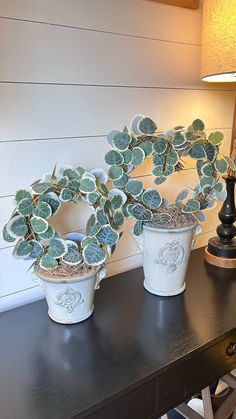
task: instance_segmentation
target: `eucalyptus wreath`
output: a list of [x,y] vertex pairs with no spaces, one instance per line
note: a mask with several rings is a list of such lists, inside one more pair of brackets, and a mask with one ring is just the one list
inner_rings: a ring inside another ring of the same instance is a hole
[[[227,156],[221,155],[219,149],[223,139],[223,133],[216,131],[207,135],[203,121],[196,118],[186,130],[183,126],[178,126],[164,132],[158,132],[156,123],[151,118],[138,114],[131,120],[130,128],[125,127],[122,131],[113,131],[106,137],[111,150],[106,153],[105,160],[109,166],[108,173],[112,180],[113,186],[117,188],[127,196],[127,200],[122,209],[125,217],[133,217],[136,221],[133,234],[140,235],[144,224],[155,220],[155,224],[168,225],[171,221],[171,216],[164,208],[168,206],[176,207],[185,214],[191,214],[199,220],[204,222],[205,218],[202,210],[214,207],[217,199],[222,201],[226,198],[225,185],[221,180],[222,175],[227,171],[228,166],[235,171],[235,163]],[[170,204],[160,193],[157,189],[151,188],[145,189],[142,181],[130,177],[134,169],[143,164],[147,157],[152,158],[153,168],[152,173],[155,177],[154,184],[159,185],[165,182],[167,178],[175,172],[181,172],[185,167],[185,157],[189,157],[196,162],[195,168],[198,174],[198,183],[192,190],[186,189],[182,190],[177,196],[174,203]]]
[[[112,254],[121,235],[119,230],[124,220],[124,216],[121,210],[126,201],[126,195],[116,189],[107,190],[108,175],[103,169],[95,169],[88,172],[82,167],[65,166],[60,169],[58,177],[56,174],[56,166],[51,174],[47,174],[32,184],[28,190],[21,189],[16,192],[15,197],[16,207],[10,219],[3,229],[3,239],[9,243],[17,241],[12,254],[17,258],[37,261],[42,269],[48,270],[56,268],[63,262],[68,265],[75,265],[84,264],[90,266],[97,266],[103,264],[108,254]],[[78,203],[82,200],[86,201],[94,211],[87,221],[86,234],[79,234],[76,241],[64,239],[49,223],[50,218],[56,215],[64,202],[71,202]]]

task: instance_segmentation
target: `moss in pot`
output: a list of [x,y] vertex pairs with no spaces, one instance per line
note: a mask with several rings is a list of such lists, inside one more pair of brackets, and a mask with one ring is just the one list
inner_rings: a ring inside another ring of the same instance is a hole
[[[131,233],[136,240],[143,257],[144,278],[144,285],[147,290],[154,294],[167,296],[179,294],[185,290],[185,276],[191,248],[195,238],[202,230],[198,223],[205,220],[204,210],[215,207],[217,200],[225,200],[225,185],[221,178],[228,168],[235,166],[232,160],[227,156],[220,155],[220,145],[223,140],[223,134],[219,132],[213,132],[207,135],[203,121],[196,118],[186,130],[183,126],[177,126],[172,129],[162,132],[157,132],[157,125],[151,118],[138,114],[131,121],[129,128],[125,127],[123,131],[112,131],[108,136],[108,143],[111,149],[105,156],[105,160],[109,166],[108,173],[112,180],[114,186],[126,194],[127,200],[124,206],[124,213],[127,218],[133,218],[135,222]],[[180,192],[173,203],[169,203],[158,190],[158,185],[162,184],[176,172],[180,172],[186,168],[186,157],[194,162],[198,177],[198,184],[192,189],[185,189]],[[153,164],[152,172],[156,188],[145,189],[142,181],[131,177],[133,170],[144,163],[147,158],[151,159]]]

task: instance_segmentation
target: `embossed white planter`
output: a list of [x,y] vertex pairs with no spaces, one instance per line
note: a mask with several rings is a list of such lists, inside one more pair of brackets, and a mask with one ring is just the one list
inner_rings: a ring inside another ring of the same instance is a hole
[[148,291],[154,294],[162,296],[172,296],[181,293],[185,290],[185,276],[191,249],[193,246],[196,236],[202,232],[202,228],[198,225],[196,220],[196,223],[190,227],[184,227],[173,230],[169,229],[155,228],[144,225],[142,235],[137,237],[132,234],[136,241],[139,249],[142,253],[144,274],[145,275],[144,286]]
[[95,290],[99,288],[99,284],[106,274],[105,268],[98,267],[96,270],[80,276],[67,279],[63,278],[59,279],[52,278],[49,274],[45,273],[45,275],[36,273],[38,278],[37,282],[43,287],[48,305],[48,313],[50,318],[56,322],[66,324],[71,324],[80,322],[90,317],[94,309],[94,305],[93,303]]

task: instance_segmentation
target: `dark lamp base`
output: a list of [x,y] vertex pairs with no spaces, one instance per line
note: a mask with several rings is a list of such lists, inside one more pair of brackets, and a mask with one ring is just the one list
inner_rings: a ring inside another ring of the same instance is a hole
[[236,258],[236,238],[232,239],[230,242],[224,243],[222,241],[218,236],[216,236],[208,240],[208,249],[209,253],[215,256],[222,258],[228,258],[232,259]]

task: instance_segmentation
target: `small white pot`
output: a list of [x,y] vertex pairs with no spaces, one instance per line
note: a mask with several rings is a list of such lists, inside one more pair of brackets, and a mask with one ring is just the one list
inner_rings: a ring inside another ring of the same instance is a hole
[[173,230],[169,229],[155,228],[144,225],[142,234],[138,237],[132,234],[136,241],[139,249],[142,254],[144,274],[144,287],[151,293],[161,296],[172,296],[181,293],[185,290],[185,276],[191,249],[193,247],[196,237],[202,232],[202,228],[198,225],[196,220],[196,223],[189,227],[177,228]]
[[94,305],[93,303],[95,290],[98,289],[101,281],[106,275],[106,269],[102,267],[98,267],[97,270],[93,270],[93,271],[80,276],[67,279],[65,278],[56,278],[50,277],[50,274],[45,273],[45,276],[36,272],[37,278],[36,280],[44,290],[49,309],[48,310],[49,317],[56,322],[66,324],[71,324],[80,322],[90,317],[94,309]]

